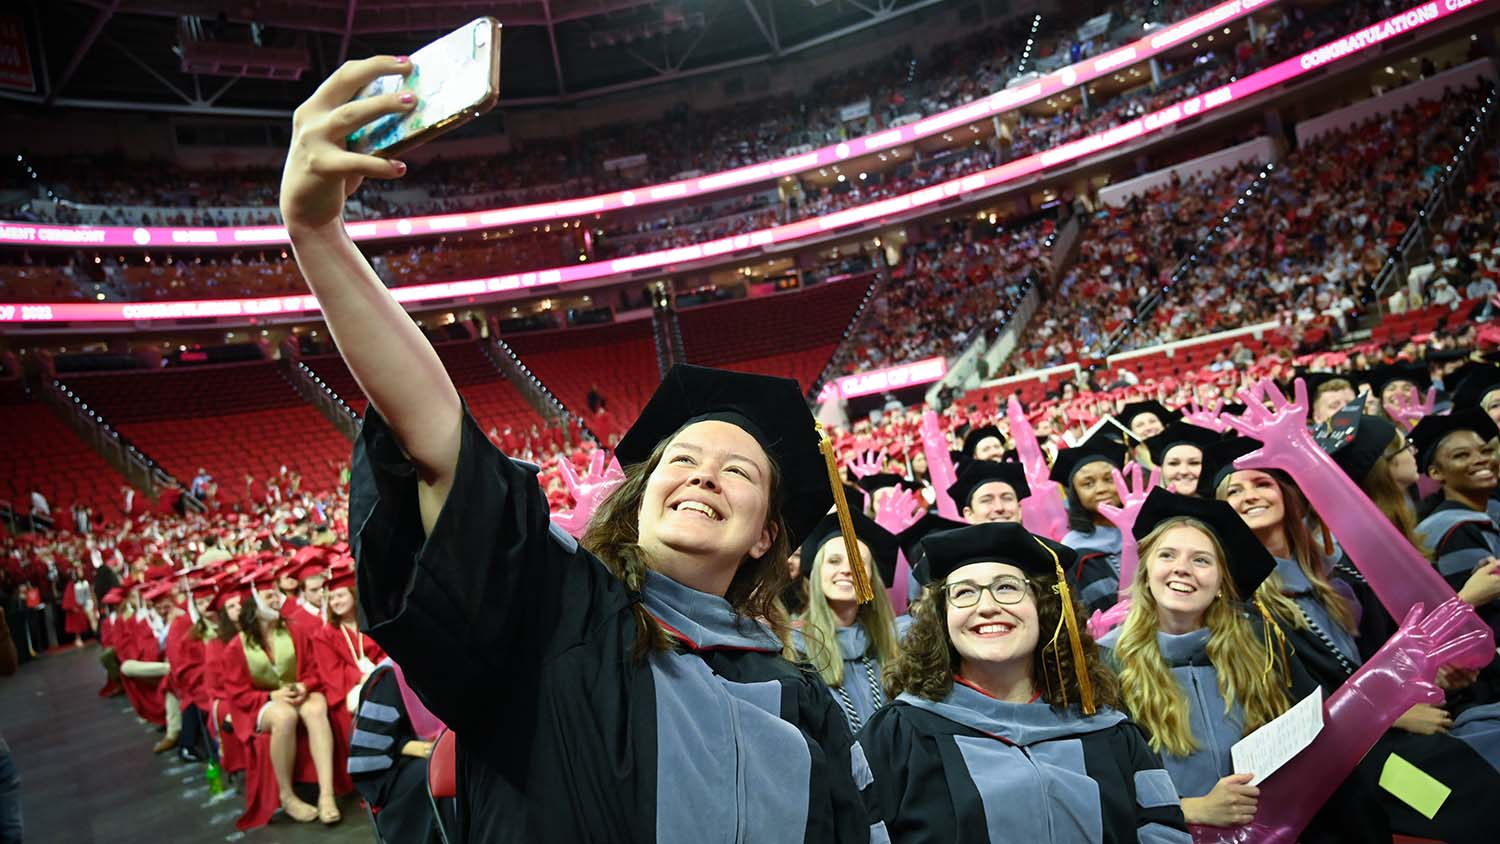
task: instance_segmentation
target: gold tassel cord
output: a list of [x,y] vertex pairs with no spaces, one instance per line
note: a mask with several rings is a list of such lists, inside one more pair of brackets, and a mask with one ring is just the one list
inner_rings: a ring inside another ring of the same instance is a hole
[[1284,632],[1274,619],[1264,603],[1258,596],[1254,598],[1254,603],[1266,627],[1265,641],[1267,650],[1265,671],[1269,672],[1276,667],[1276,660],[1279,653],[1284,685],[1288,688],[1292,686],[1290,674],[1288,670],[1287,640]]
[[[1057,583],[1056,589],[1061,605],[1059,629],[1065,627],[1068,635],[1075,676],[1079,687],[1081,709],[1085,715],[1094,715],[1097,710],[1095,699],[1071,594],[1063,568],[1055,551],[1040,540],[1035,539],[1053,558]],[[1057,640],[1062,630],[1054,630],[1053,638],[1049,645],[1052,649],[1058,665],[1060,688],[1066,688],[1062,681],[1062,669]],[[1068,702],[1064,694],[1064,706]]]
[[823,456],[828,474],[838,521],[843,538],[858,602],[864,604],[873,601],[875,593],[858,547],[858,541],[831,440],[826,433],[820,421],[815,426],[819,436],[819,448]]

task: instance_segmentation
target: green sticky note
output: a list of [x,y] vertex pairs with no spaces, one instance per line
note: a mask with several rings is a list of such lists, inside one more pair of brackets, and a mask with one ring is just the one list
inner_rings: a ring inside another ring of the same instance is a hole
[[1397,754],[1392,753],[1385,762],[1379,781],[1380,786],[1429,819],[1434,818],[1452,792],[1450,788]]

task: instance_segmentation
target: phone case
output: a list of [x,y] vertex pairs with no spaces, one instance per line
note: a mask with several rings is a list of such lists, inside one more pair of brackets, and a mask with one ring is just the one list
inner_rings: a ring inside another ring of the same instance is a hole
[[[370,149],[372,137],[368,135],[358,143],[350,144],[351,151],[389,158],[428,142],[471,121],[492,109],[498,103],[501,47],[500,39],[502,26],[497,19],[488,16],[481,18],[490,28],[488,83],[482,95],[475,101],[387,147],[380,149]],[[459,29],[467,29],[472,26],[472,22]]]

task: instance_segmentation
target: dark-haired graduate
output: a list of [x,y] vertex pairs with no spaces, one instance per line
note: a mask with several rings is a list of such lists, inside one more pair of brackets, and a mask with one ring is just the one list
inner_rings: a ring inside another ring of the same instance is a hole
[[380,57],[346,63],[297,110],[281,194],[281,209],[301,268],[349,367],[372,401],[352,461],[350,517],[363,625],[401,667],[420,699],[456,733],[461,840],[484,842],[866,841],[870,833],[851,774],[849,727],[819,676],[784,659],[789,630],[775,599],[788,582],[787,555],[829,509],[831,489],[811,415],[796,381],[683,366],[671,371],[616,449],[626,479],[600,506],[580,543],[552,524],[535,468],[512,460],[493,447],[463,405],[437,354],[363,258],[341,224],[342,203],[363,177],[393,178],[406,169],[396,162],[348,152],[343,140],[356,126],[413,108],[395,93],[348,104],[357,91],[381,75],[410,73],[408,60]]
[[1079,622],[1082,610],[1067,592],[1061,571],[1075,556],[1067,547],[1033,536],[1017,524],[991,523],[931,534],[922,540],[931,578],[915,608],[913,626],[886,682],[896,701],[875,714],[856,743],[855,777],[870,813],[874,838],[896,842],[1015,842],[1019,844],[1114,844],[1124,842],[1187,844],[1191,841],[1173,782],[1139,728],[1117,710],[1117,683]]

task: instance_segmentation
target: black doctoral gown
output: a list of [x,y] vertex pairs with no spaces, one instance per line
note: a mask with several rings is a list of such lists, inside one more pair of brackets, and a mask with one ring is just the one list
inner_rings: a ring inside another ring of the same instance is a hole
[[955,844],[1121,844],[1191,844],[1172,779],[1135,724],[1107,707],[1086,718],[1074,710],[1059,712],[1046,703],[1005,703],[957,682],[941,703],[905,693],[877,713],[860,734],[855,751],[855,782],[860,785],[872,823],[872,841]]
[[[778,640],[761,626],[739,618],[724,599],[692,590],[654,572],[638,596],[549,520],[547,504],[529,465],[511,460],[494,448],[471,417],[465,414],[457,472],[442,512],[425,540],[418,510],[417,478],[386,424],[371,407],[354,451],[350,511],[363,625],[401,667],[414,692],[456,733],[461,840],[476,842],[839,842],[867,840],[868,828],[850,770],[851,734],[818,675],[783,660]],[[644,664],[633,659],[636,601],[643,601],[680,644],[677,650],[652,654]]]
[[370,805],[382,841],[405,844],[442,844],[428,793],[428,759],[401,754],[405,744],[418,738],[406,712],[394,671],[385,663],[372,673],[363,687],[353,723],[355,729],[350,740],[348,771],[362,798]]

